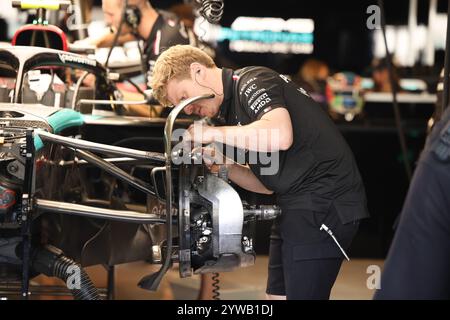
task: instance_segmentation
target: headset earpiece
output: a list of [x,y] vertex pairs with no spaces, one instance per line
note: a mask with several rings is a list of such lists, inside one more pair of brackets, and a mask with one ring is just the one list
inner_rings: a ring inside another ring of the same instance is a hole
[[200,84],[197,79],[197,74],[200,74],[201,70],[202,69],[198,69],[195,73],[194,79],[196,83],[200,86],[208,89],[212,91],[215,95],[219,96],[223,96],[223,92],[222,94],[217,93],[213,88]]

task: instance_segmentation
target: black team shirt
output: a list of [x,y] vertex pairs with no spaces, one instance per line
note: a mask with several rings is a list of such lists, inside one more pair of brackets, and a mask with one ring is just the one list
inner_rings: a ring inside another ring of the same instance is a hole
[[[318,104],[301,88],[284,76],[264,67],[249,67],[235,71],[224,68],[222,76],[224,87],[224,101],[220,107],[218,117],[227,125],[246,125],[258,120],[265,114],[277,108],[286,108],[290,114],[293,130],[293,144],[287,151],[278,151],[279,170],[270,170],[271,164],[263,161],[249,163],[251,170],[266,187],[276,193],[278,202],[282,209],[305,209],[322,212],[327,212],[333,205],[343,224],[368,217],[365,193],[361,177],[352,153],[349,147],[333,122]],[[275,159],[277,155],[273,153],[262,158],[248,151],[247,159]],[[268,172],[272,171],[273,174],[264,174],[264,168]]]
[[186,27],[183,22],[178,19],[177,16],[169,12],[163,11],[158,11],[158,17],[153,26],[149,36],[145,44],[144,50],[146,63],[147,83],[148,87],[150,87],[151,77],[156,60],[162,52],[172,46],[180,44],[183,45],[189,45],[197,46],[198,42],[192,30]]

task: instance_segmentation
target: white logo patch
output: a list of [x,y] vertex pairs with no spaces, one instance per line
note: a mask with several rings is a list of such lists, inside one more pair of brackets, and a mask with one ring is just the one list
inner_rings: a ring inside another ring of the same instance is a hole
[[263,94],[257,99],[255,101],[250,107],[255,113],[256,114],[257,114],[259,110],[267,104],[272,101],[267,92]]
[[94,60],[89,59],[72,55],[68,54],[59,53],[58,56],[60,60],[64,63],[68,62],[72,62],[82,64],[89,65],[95,67],[96,65],[96,61]]
[[280,79],[281,78],[287,83],[288,83],[292,80],[288,79],[290,78],[284,75],[280,75]]
[[242,94],[247,88],[249,84],[257,79],[256,77],[254,78],[253,78],[249,80],[245,83],[241,89],[239,94],[242,95]]
[[308,97],[310,97],[310,96],[305,89],[304,89],[300,87],[297,89],[297,90],[304,95]]

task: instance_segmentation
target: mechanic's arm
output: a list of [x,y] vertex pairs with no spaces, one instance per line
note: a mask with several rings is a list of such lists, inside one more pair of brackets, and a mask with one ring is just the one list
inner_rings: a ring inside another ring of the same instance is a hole
[[[113,44],[115,36],[115,33],[108,33],[103,36],[94,40],[94,44],[99,48],[104,47],[111,47]],[[126,33],[128,34],[120,35],[118,38],[117,45],[120,45],[130,41],[134,41],[137,39],[130,33]]]
[[[289,113],[286,108],[282,107],[270,111],[261,117],[261,119],[244,126],[225,126],[212,128],[213,135],[212,139],[216,142],[223,142],[229,144],[230,140],[234,142],[232,145],[238,148],[260,152],[276,152],[282,150],[286,150],[290,148],[293,142],[293,132],[291,119]],[[223,141],[225,139],[229,140]]]
[[[115,33],[111,32],[107,32],[97,36],[93,36],[74,42],[77,44],[87,44],[96,46],[98,48],[104,48],[111,47],[114,41],[115,35]],[[128,33],[127,34],[121,35],[118,38],[117,45],[120,45],[127,42],[131,41],[135,41],[136,39],[132,34]]]
[[273,192],[265,187],[261,182],[254,174],[248,166],[241,165],[241,164],[234,163],[227,166],[228,172],[228,178],[233,182],[242,188],[252,192],[263,194],[273,194]]
[[[200,147],[202,151],[205,164],[211,172],[218,173],[221,166],[226,166],[228,178],[230,180],[242,188],[252,192],[264,194],[272,194],[273,192],[265,187],[261,181],[255,176],[248,165],[243,165],[235,162],[231,159],[224,156],[221,152],[217,152],[216,148]],[[193,152],[197,153],[200,149],[194,149]]]

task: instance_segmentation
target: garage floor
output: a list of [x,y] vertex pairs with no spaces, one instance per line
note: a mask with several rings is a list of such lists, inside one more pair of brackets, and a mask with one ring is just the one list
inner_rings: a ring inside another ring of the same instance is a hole
[[[138,262],[116,266],[116,280],[115,291],[116,299],[168,299],[187,300],[196,299],[199,291],[200,281],[199,275],[188,278],[180,279],[176,266],[167,274],[160,286],[158,292],[150,292],[137,287],[138,281],[144,276],[157,270],[160,265],[153,265],[143,262]],[[256,300],[265,298],[265,286],[267,275],[268,256],[258,256],[255,265],[251,267],[239,269],[233,272],[220,274],[220,298],[224,300],[232,299],[243,300]],[[342,300],[363,300],[372,298],[374,291],[367,288],[367,280],[374,272],[366,273],[374,266],[383,267],[384,260],[354,259],[349,262],[344,262],[336,283],[332,291],[331,299]],[[86,268],[97,287],[106,287],[106,270],[100,266]],[[33,284],[62,285],[61,281],[42,276],[33,279]],[[32,299],[70,299],[70,297],[36,296]]]

